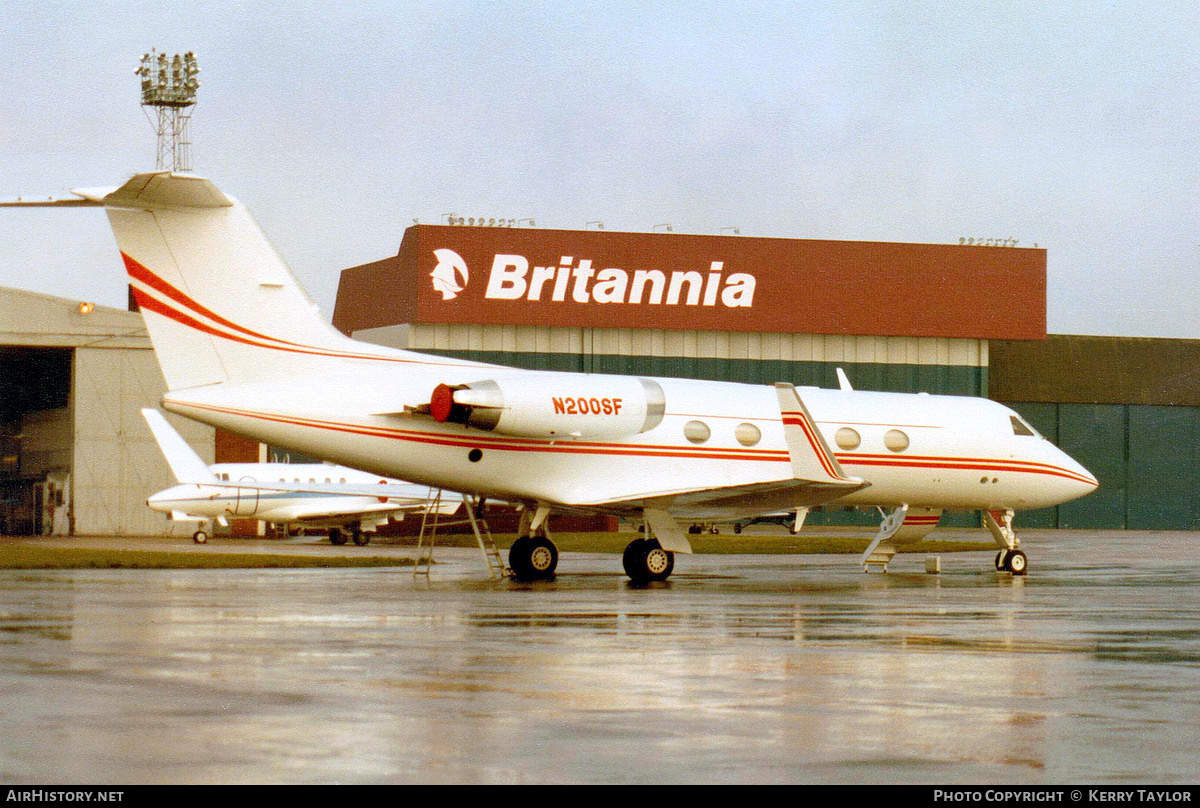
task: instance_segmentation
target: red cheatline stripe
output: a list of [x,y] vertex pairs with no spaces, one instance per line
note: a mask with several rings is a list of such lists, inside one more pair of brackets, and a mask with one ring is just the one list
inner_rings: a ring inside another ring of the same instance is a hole
[[210,335],[256,347],[309,355],[371,360],[431,366],[464,367],[462,363],[440,362],[374,354],[349,352],[304,345],[260,334],[231,322],[198,303],[148,270],[123,252],[128,274],[134,279],[198,315],[207,318],[230,331],[221,330],[205,323],[134,286],[135,299],[139,306],[186,326]]
[[925,456],[895,457],[876,455],[851,455],[838,455],[842,464],[887,467],[925,468],[943,470],[996,471],[1051,475],[1095,485],[1095,480],[1065,468],[1043,463],[979,458],[962,458]]
[[[697,459],[747,460],[785,463],[789,458],[787,454],[731,449],[718,451],[691,449],[687,447],[659,447],[647,444],[570,443],[491,437],[457,437],[404,429],[349,424],[248,411],[202,404],[176,402],[183,406],[225,414],[305,427],[434,445],[522,452],[599,454],[638,457],[683,457]],[[970,461],[966,466],[957,458],[926,458],[927,462],[915,463],[867,464],[921,468],[932,470],[963,470],[974,471],[982,469],[1051,475],[1094,484],[1091,480],[1054,466],[1029,467],[997,465],[998,461]],[[843,462],[854,463],[854,456],[848,456]]]
[[685,447],[659,447],[643,444],[586,444],[514,439],[459,437],[416,431],[348,424],[237,410],[187,402],[183,406],[238,416],[248,417],[291,425],[433,445],[527,452],[617,455],[636,457],[678,457],[725,460],[786,462],[788,458],[784,453],[750,455],[739,450],[692,450]]

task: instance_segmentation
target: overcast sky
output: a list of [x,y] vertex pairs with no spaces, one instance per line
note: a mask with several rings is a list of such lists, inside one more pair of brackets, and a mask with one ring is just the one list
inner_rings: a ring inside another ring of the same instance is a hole
[[[538,226],[576,228],[598,219],[610,230],[646,230],[670,222],[676,232],[715,233],[732,226],[751,236],[957,243],[960,237],[1011,238],[1047,249],[1050,332],[1200,338],[1200,234],[1197,223],[1200,152],[1200,4],[1192,2],[622,2],[197,2],[6,2],[0,9],[0,197],[64,194],[71,187],[121,184],[131,173],[154,168],[155,134],[141,109],[136,67],[147,50],[198,53],[202,84],[192,123],[193,169],[244,201],[327,317],[331,316],[340,269],[393,255],[412,220],[436,224],[444,214],[536,219]],[[0,285],[124,306],[124,273],[103,213],[85,210],[0,211]]]

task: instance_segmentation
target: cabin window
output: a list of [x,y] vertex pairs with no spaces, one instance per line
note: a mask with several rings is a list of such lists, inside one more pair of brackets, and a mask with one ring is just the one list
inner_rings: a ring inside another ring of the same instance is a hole
[[845,450],[851,450],[857,448],[861,442],[861,438],[858,432],[852,428],[848,427],[842,427],[837,430],[835,434],[835,441],[838,447]]
[[705,443],[711,436],[711,430],[708,425],[701,421],[695,420],[686,423],[683,430],[685,438],[690,442],[697,444]]
[[1014,434],[1020,436],[1036,436],[1036,432],[1016,415],[1011,415],[1010,418]]
[[761,431],[755,425],[748,423],[741,423],[735,429],[735,436],[739,443],[745,446],[755,446],[761,439]]
[[903,431],[893,429],[885,433],[884,438],[884,443],[887,448],[894,452],[901,452],[905,450],[909,447],[909,438]]

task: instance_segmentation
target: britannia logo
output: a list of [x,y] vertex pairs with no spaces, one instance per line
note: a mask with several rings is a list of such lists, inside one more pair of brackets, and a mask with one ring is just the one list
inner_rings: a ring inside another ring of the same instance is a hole
[[453,300],[464,289],[469,280],[469,273],[466,263],[455,251],[443,248],[433,251],[439,262],[430,274],[434,289],[442,294],[443,300]]

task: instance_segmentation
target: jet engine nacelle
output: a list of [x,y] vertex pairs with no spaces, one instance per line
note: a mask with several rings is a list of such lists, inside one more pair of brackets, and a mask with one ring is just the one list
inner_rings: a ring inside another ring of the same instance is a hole
[[619,439],[650,430],[662,421],[665,410],[665,396],[661,386],[652,380],[633,377],[562,373],[547,373],[515,379],[495,379],[454,386],[443,384],[434,389],[430,404],[430,413],[437,421],[462,424],[502,434],[541,439],[573,438],[592,439]]

